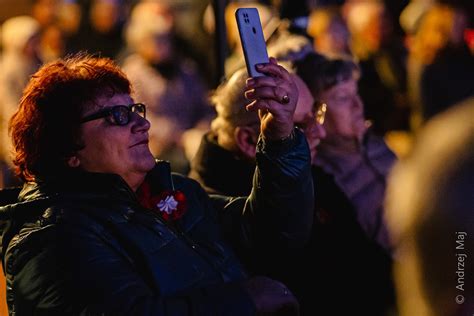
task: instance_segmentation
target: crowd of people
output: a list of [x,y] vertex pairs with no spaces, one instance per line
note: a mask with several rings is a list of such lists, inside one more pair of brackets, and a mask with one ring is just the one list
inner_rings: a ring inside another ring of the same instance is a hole
[[[286,16],[284,3],[231,1],[224,13],[230,50],[222,79],[215,89],[197,52],[191,50],[178,31],[180,7],[161,1],[92,0],[86,2],[35,0],[30,16],[13,17],[2,23],[0,87],[1,176],[0,207],[0,253],[5,280],[1,280],[9,315],[268,315],[472,315],[474,297],[469,284],[474,281],[469,262],[472,243],[473,179],[474,40],[469,13],[459,3],[410,1],[400,14],[401,29],[397,31],[393,8],[381,1],[307,1],[305,19]],[[238,6],[258,7],[271,61],[256,67],[265,76],[249,78],[232,16]],[[213,33],[218,26],[209,7],[203,13],[202,27]]]

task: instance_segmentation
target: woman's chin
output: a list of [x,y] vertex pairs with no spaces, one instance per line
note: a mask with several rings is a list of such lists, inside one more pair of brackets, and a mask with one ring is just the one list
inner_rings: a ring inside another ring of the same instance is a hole
[[155,159],[151,153],[151,151],[147,156],[145,160],[145,157],[143,163],[142,161],[143,168],[146,172],[150,171],[155,165],[156,164]]

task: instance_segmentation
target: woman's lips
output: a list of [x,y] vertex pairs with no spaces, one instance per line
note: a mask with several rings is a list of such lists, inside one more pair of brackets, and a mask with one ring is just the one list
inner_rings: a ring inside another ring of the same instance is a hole
[[132,147],[138,146],[141,145],[148,145],[149,142],[148,139],[144,139],[146,140],[143,140],[131,146]]

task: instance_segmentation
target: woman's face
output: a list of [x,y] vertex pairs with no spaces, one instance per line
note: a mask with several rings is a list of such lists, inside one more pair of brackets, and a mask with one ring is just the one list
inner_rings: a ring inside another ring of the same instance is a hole
[[335,137],[356,138],[361,139],[366,129],[363,108],[363,104],[358,93],[357,83],[355,79],[350,79],[345,81],[341,82],[321,93],[320,97],[320,101],[327,104],[327,110],[325,122],[325,126],[328,138]]
[[[147,120],[136,113],[130,113],[130,120],[128,124],[123,126],[113,124],[106,118],[102,118],[96,119],[83,123],[81,127],[80,135],[85,147],[76,154],[76,163],[68,163],[74,167],[78,167],[86,171],[104,173],[114,173],[120,175],[129,185],[132,189],[136,190],[143,180],[147,172],[152,169],[155,164],[154,158],[149,149],[148,144],[150,123]],[[87,110],[83,117],[87,116],[101,110],[112,107],[116,105],[128,105],[134,103],[129,94],[117,94],[112,97],[99,97],[96,101],[97,107],[93,107]]]

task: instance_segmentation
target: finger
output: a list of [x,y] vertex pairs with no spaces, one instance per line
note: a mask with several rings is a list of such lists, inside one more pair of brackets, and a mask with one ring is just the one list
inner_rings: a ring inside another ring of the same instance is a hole
[[269,58],[270,63],[277,65],[278,63],[276,58],[272,57]]
[[[282,87],[261,87],[257,89],[255,89],[249,90],[245,92],[245,97],[250,100],[257,99],[272,99],[277,102],[284,104],[288,103],[289,99],[287,90]],[[285,103],[285,98],[287,98],[286,102]]]
[[246,87],[249,88],[258,88],[264,86],[276,86],[283,85],[286,83],[283,79],[266,76],[261,76],[263,77],[251,78],[247,79],[246,83]]
[[268,76],[275,77],[284,78],[282,79],[288,80],[290,75],[288,71],[283,67],[277,64],[270,63],[266,63],[264,64],[260,64],[256,65],[258,71]]
[[256,100],[246,106],[246,110],[249,111],[256,111],[261,110],[265,112],[274,112],[272,104],[266,100]]

